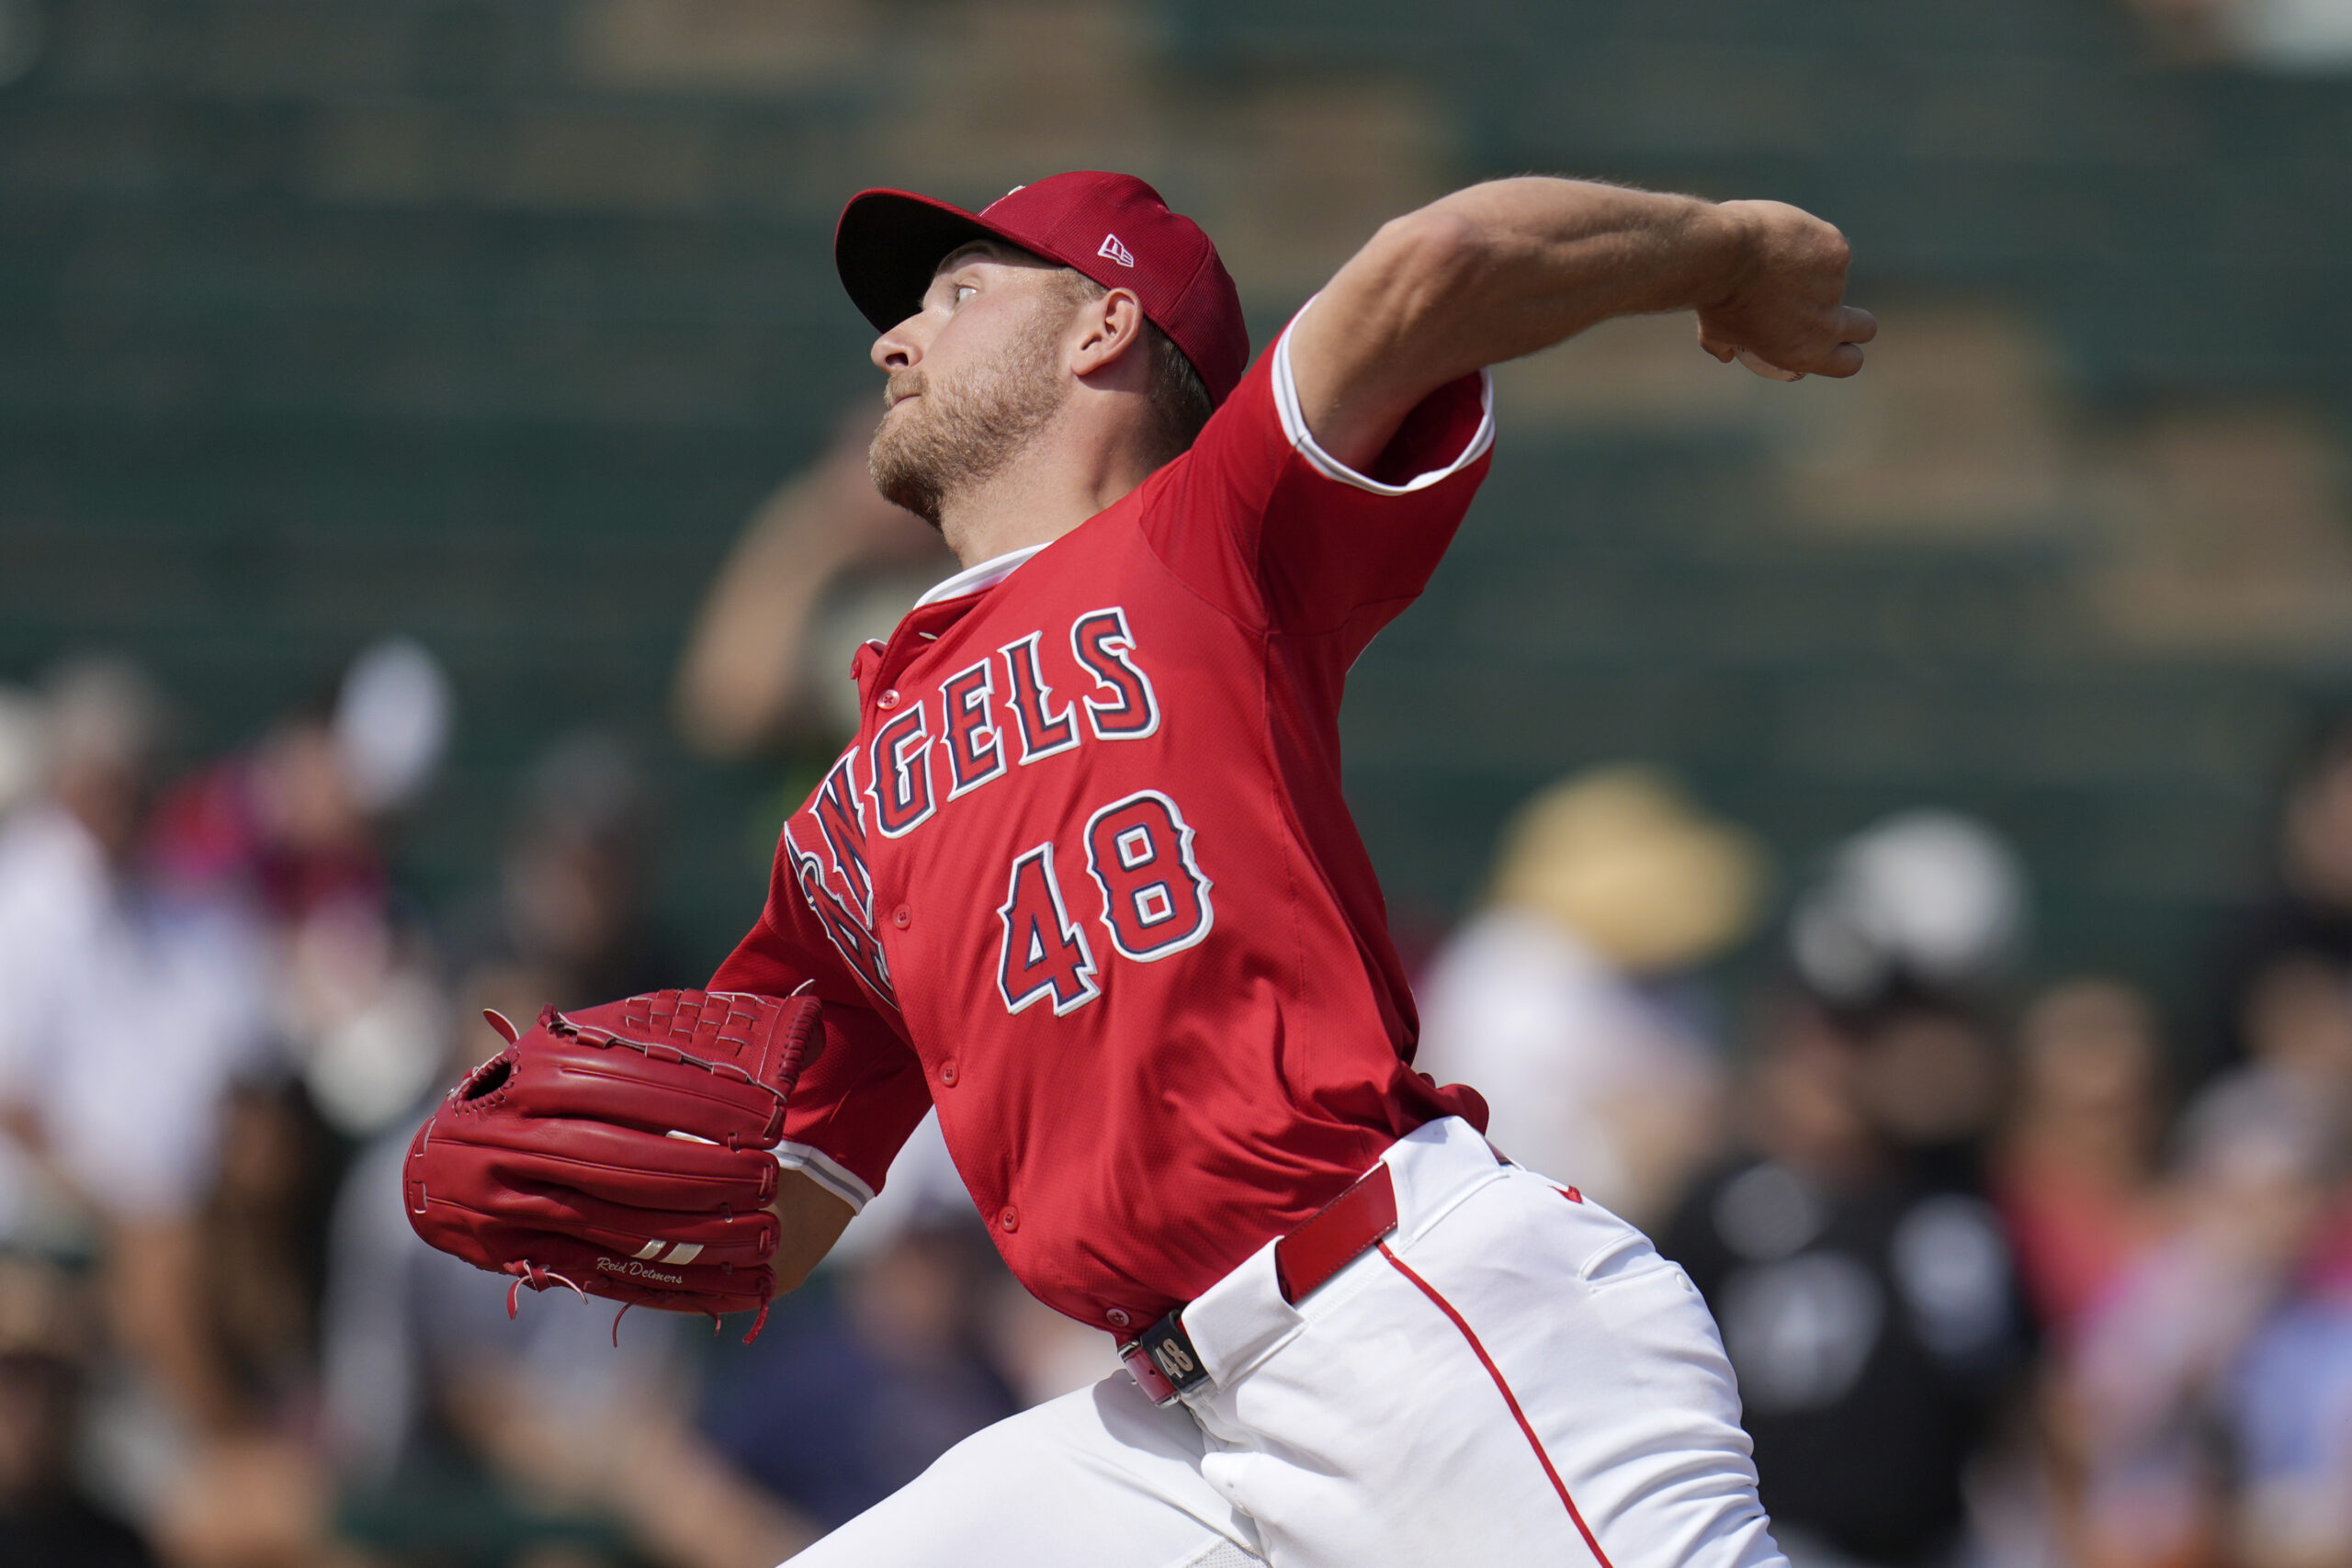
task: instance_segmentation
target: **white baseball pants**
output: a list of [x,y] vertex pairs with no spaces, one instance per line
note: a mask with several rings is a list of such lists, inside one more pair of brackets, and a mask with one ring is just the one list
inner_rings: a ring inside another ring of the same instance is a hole
[[1626,1223],[1529,1170],[1500,1165],[1473,1128],[1451,1118],[1418,1130],[1387,1151],[1399,1211],[1397,1230],[1295,1308],[1281,1298],[1271,1243],[1186,1309],[1183,1323],[1213,1379],[1166,1410],[1152,1406],[1124,1373],[976,1433],[905,1488],[792,1560],[800,1568],[1239,1568],[1259,1559],[1277,1568],[1569,1565],[1579,1568],[1786,1568],[1761,1507],[1732,1374],[1713,1320],[1685,1275]]

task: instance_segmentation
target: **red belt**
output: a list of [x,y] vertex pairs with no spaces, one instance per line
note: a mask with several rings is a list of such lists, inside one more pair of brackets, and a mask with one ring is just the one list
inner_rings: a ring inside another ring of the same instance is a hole
[[[1274,1244],[1277,1282],[1286,1303],[1295,1305],[1393,1231],[1397,1222],[1393,1179],[1386,1162],[1378,1163],[1318,1213]],[[1165,1405],[1208,1379],[1204,1366],[1182,1325],[1181,1304],[1119,1348],[1119,1354],[1140,1389],[1157,1404]]]

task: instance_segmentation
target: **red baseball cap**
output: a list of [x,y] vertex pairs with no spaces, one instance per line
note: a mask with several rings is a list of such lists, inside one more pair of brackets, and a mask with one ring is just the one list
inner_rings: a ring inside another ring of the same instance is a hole
[[1248,364],[1250,343],[1236,288],[1206,234],[1191,219],[1173,213],[1152,186],[1128,175],[1071,171],[1016,188],[976,214],[931,197],[892,189],[869,189],[853,197],[842,212],[835,241],[836,267],[854,302],[877,331],[887,331],[917,311],[941,260],[970,241],[995,238],[1073,269],[1106,287],[1133,290],[1147,317],[1184,353],[1217,404],[1237,386]]

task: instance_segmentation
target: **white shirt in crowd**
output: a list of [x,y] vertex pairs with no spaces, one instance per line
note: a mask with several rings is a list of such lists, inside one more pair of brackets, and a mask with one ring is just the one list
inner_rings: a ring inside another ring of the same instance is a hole
[[1487,1137],[1513,1161],[1563,1182],[1573,1183],[1605,1207],[1637,1213],[1654,1198],[1634,1123],[1700,1115],[1720,1087],[1722,1070],[1710,1048],[1672,1012],[1609,965],[1556,922],[1528,911],[1498,907],[1473,917],[1447,942],[1417,987],[1422,1027],[1415,1066],[1442,1082],[1460,1081],[1479,1089],[1491,1109]]
[[[31,1114],[62,1172],[86,1196],[111,1213],[159,1218],[183,1213],[200,1202],[212,1174],[220,1094],[238,1073],[260,1066],[268,1038],[264,955],[254,929],[229,907],[160,897],[113,873],[100,846],[72,814],[38,801],[0,820],[0,1102]],[[0,1134],[0,1243],[42,1229],[44,1192],[22,1150]]]

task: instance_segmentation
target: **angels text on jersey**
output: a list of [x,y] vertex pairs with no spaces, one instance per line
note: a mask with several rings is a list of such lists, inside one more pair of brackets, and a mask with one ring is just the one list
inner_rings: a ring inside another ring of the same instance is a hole
[[[1139,661],[1125,611],[1115,605],[1081,614],[1069,626],[1068,646],[1091,689],[1065,695],[1051,686],[1038,654],[1044,632],[1032,631],[945,677],[935,692],[912,701],[887,690],[873,705],[888,716],[839,757],[805,807],[786,827],[782,841],[801,893],[849,966],[876,995],[896,1008],[892,977],[876,928],[868,834],[897,840],[919,830],[947,804],[1085,745],[1147,739],[1158,733],[1161,716],[1156,689]],[[1041,842],[1012,857],[998,917],[1002,928],[997,989],[1011,1014],[1045,1003],[1055,1016],[1065,1016],[1099,997],[1102,961],[1157,962],[1198,945],[1213,927],[1212,881],[1201,871],[1182,807],[1161,791],[1146,789],[1099,803],[1069,843]]]

